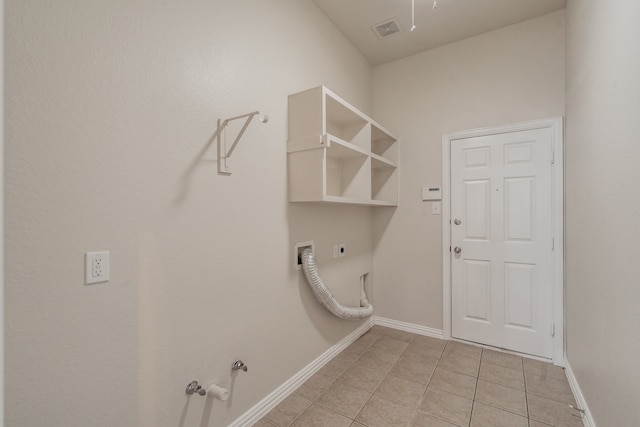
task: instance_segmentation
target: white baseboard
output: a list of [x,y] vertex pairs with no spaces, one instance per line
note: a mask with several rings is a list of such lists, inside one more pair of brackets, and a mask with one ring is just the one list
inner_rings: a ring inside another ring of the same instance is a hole
[[576,378],[570,366],[569,361],[565,358],[565,373],[567,377],[570,387],[576,400],[577,406],[585,411],[583,417],[583,422],[585,427],[597,427],[595,422],[593,419],[588,407],[585,399],[582,393]]
[[339,342],[333,346],[288,380],[234,421],[228,427],[241,427],[250,426],[255,423],[280,403],[308,379],[343,350],[372,327],[375,323],[374,318],[371,318]]
[[408,323],[376,316],[375,319],[375,324],[378,325],[408,332],[425,336],[428,336],[441,339],[444,339],[443,331],[438,329],[431,328],[424,326]]

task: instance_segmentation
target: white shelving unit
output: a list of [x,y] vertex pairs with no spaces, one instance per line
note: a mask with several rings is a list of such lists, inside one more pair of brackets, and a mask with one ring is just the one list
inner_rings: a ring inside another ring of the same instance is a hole
[[383,206],[398,206],[397,139],[381,126],[324,86],[290,95],[288,102],[288,168],[289,202],[328,202]]

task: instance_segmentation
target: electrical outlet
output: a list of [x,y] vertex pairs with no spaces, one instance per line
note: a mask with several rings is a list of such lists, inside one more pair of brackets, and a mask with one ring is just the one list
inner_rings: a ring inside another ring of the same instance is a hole
[[342,257],[346,255],[346,245],[343,243],[338,245],[339,255],[337,256]]
[[85,253],[85,284],[99,283],[109,281],[110,275],[110,266],[109,251],[103,251],[101,252],[89,252]]
[[335,244],[333,246],[333,258],[335,258],[339,257],[339,245]]

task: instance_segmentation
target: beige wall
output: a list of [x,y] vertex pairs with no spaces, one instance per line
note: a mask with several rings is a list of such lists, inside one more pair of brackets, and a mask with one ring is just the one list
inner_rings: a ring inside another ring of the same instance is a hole
[[373,115],[400,138],[400,202],[397,210],[375,211],[374,216],[374,244],[375,290],[378,314],[385,317],[435,328],[442,330],[442,216],[431,214],[431,202],[421,201],[421,186],[442,184],[442,135],[456,131],[564,115],[564,10],[374,68]]
[[[128,0],[43,2],[6,0],[6,200],[6,425],[10,427],[69,426],[220,426],[228,424],[361,324],[333,318],[320,307],[292,263],[293,242],[316,239],[320,268],[329,284],[344,279],[335,294],[358,295],[359,275],[372,269],[371,212],[363,207],[288,205],[286,198],[287,94],[324,84],[366,112],[370,111],[371,67],[309,0],[179,1]],[[217,176],[214,145],[198,158],[215,130],[217,120],[258,109],[271,115],[268,125],[253,121],[231,158],[232,177]],[[85,287],[83,253],[96,250],[111,251],[111,282]],[[188,401],[183,390],[192,378],[233,388],[228,402],[210,402],[197,396]],[[332,243],[347,243],[348,256],[335,261],[330,256]],[[251,368],[233,379],[229,368],[237,356]]]
[[592,0],[569,0],[567,7],[567,99],[566,126],[566,281],[567,303],[567,358],[598,426],[634,426],[640,423],[637,406],[640,401],[640,265],[637,261],[640,211],[640,169],[638,165],[640,154],[640,60],[638,48],[640,44],[640,2],[623,0],[604,3]]
[[[420,187],[441,182],[441,141],[442,133],[564,114],[564,12],[558,12],[375,68],[372,79],[370,66],[308,0],[238,1],[138,2],[30,2],[10,0],[6,2],[5,66],[6,354],[6,426],[227,425],[360,324],[341,321],[324,312],[290,262],[293,242],[315,239],[323,276],[347,302],[355,301],[359,274],[375,268],[374,302],[379,316],[442,329],[441,221],[420,198]],[[567,15],[566,265],[568,358],[598,425],[632,425],[637,419],[632,408],[640,397],[640,368],[638,264],[633,258],[640,206],[638,183],[640,62],[634,53],[640,43],[640,5],[632,2],[568,1]],[[286,201],[286,95],[323,83],[366,112],[400,137],[400,207],[371,209],[362,207],[289,205]],[[214,131],[216,119],[261,109],[272,117],[267,125],[253,122],[231,159],[232,177],[217,176],[213,145],[198,159]],[[111,250],[111,282],[83,286],[83,253],[94,250]],[[230,401],[224,403],[185,398],[184,388],[192,378],[233,387]],[[228,367],[236,357],[244,358],[251,370],[232,379]],[[333,261],[331,244],[345,242],[350,255]]]

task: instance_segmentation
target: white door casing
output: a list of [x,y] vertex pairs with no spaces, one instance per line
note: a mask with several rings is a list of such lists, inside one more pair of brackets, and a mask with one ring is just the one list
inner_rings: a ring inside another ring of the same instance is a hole
[[[564,362],[563,339],[562,228],[562,118],[454,133],[443,137],[443,192],[444,336],[468,340],[550,359],[561,366]],[[460,254],[453,252],[456,247],[460,248]]]

